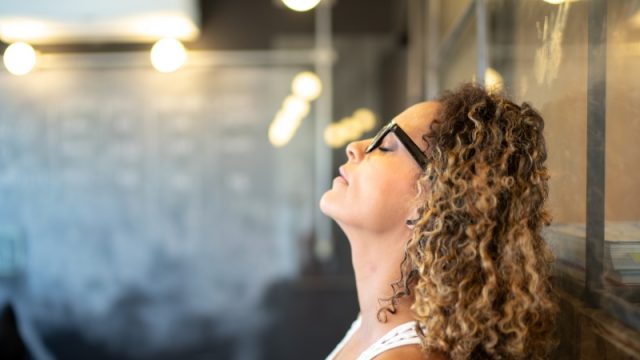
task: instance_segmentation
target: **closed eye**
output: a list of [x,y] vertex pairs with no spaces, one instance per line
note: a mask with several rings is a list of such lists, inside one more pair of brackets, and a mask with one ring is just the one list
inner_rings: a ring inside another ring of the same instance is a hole
[[382,152],[388,152],[392,151],[391,149],[386,147],[380,146],[377,148]]

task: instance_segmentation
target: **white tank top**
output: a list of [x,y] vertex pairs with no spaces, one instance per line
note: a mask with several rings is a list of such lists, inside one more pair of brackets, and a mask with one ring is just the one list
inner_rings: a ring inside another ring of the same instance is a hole
[[[370,360],[388,350],[402,346],[409,345],[418,345],[422,342],[415,329],[416,321],[409,321],[411,322],[404,323],[392,329],[370,346],[358,356],[356,360]],[[336,356],[344,347],[354,333],[361,325],[361,319],[359,315],[358,317],[353,323],[343,339],[338,344],[325,360],[333,360]]]

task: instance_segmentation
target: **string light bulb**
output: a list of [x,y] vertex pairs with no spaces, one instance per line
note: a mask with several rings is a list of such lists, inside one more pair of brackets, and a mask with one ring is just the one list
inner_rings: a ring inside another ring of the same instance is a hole
[[174,72],[186,63],[187,56],[186,51],[181,42],[173,38],[165,38],[158,41],[153,45],[150,56],[152,65],[160,72],[167,73]]
[[343,146],[348,142],[360,138],[364,133],[373,129],[377,121],[375,114],[370,109],[364,108],[360,108],[355,110],[351,116],[345,117],[338,121],[330,124],[326,127],[323,134],[325,142],[327,145],[333,148],[338,148]]
[[364,108],[359,108],[353,112],[353,117],[357,119],[361,123],[362,131],[365,132],[372,130],[375,126],[377,121],[374,113],[370,109]]
[[490,92],[494,92],[498,93],[504,90],[504,80],[501,74],[496,70],[490,67],[486,69],[485,74],[484,80],[486,89]]
[[294,78],[292,82],[292,92],[296,95],[309,101],[313,101],[319,97],[322,91],[322,85],[321,81],[318,76],[314,73],[309,71],[305,71],[297,74]]
[[307,116],[310,110],[310,106],[308,102],[304,99],[294,95],[288,95],[284,100],[282,105],[282,109],[285,113],[290,114],[295,117],[299,117],[301,119]]
[[301,123],[302,118],[291,112],[279,111],[269,127],[268,134],[269,140],[274,147],[281,147],[287,144],[292,138]]
[[6,68],[12,75],[22,76],[32,71],[36,63],[36,52],[30,44],[23,42],[17,42],[8,46],[5,51],[3,57],[3,61]]

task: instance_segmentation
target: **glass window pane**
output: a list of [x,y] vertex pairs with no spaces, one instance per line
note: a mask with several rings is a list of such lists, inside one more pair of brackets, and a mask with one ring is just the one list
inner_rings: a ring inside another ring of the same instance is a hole
[[464,14],[471,4],[472,5],[473,0],[466,0],[462,1],[439,1],[440,10],[439,19],[440,24],[439,28],[440,28],[439,32],[441,41],[449,34]]
[[[463,82],[470,81],[475,78],[476,68],[476,14],[472,2],[466,1],[441,1],[437,19],[440,23],[439,58],[438,87],[441,89],[451,89]],[[465,19],[465,13],[471,14]]]
[[495,71],[494,78],[503,81],[506,91],[519,101],[529,101],[540,111],[545,121],[545,136],[547,141],[548,165],[551,177],[549,204],[554,223],[548,230],[547,237],[557,257],[556,266],[560,277],[577,284],[575,291],[579,292],[585,276],[586,156],[587,47],[587,29],[588,11],[586,2],[570,2],[560,5],[551,4],[543,1],[515,1],[500,0],[491,2],[491,27],[490,66]]
[[[258,339],[273,316],[264,303],[266,294],[282,281],[299,275],[313,225],[313,211],[317,206],[311,186],[298,186],[314,183],[314,130],[313,111],[308,114],[284,151],[269,144],[268,127],[286,96],[291,93],[291,80],[303,67],[242,66],[218,68],[198,67],[167,74],[132,65],[77,70],[64,66],[19,77],[0,72],[0,265],[0,276],[29,280],[13,294],[13,299],[24,306],[52,352],[59,358],[76,358],[57,336],[76,334],[73,341],[96,351],[108,351],[111,358],[155,358],[158,354],[175,353],[174,358],[187,358],[179,353],[196,345],[209,358],[250,358],[265,351]],[[132,55],[131,64],[144,63],[146,55]],[[64,63],[72,60],[69,55],[48,55]],[[108,55],[94,55],[90,61],[109,61]]]
[[634,0],[608,2],[607,57],[606,146],[605,229],[604,277],[606,290],[619,296],[627,302],[635,302],[637,312],[640,299],[640,167],[638,160],[640,149],[638,138],[640,134],[640,109],[637,105],[640,101],[640,12],[640,1]]

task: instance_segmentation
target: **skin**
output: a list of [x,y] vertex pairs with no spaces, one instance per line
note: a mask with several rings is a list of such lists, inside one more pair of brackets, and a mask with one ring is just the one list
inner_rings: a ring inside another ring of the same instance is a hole
[[[406,243],[410,238],[412,229],[406,224],[406,220],[415,218],[416,212],[412,202],[417,193],[416,183],[420,174],[419,166],[395,135],[391,133],[385,137],[380,147],[368,154],[363,153],[372,139],[351,142],[346,149],[348,160],[340,169],[341,176],[334,179],[332,188],[323,195],[320,202],[321,211],[336,221],[345,233],[350,242],[362,324],[335,359],[355,359],[369,346],[396,326],[414,319],[410,309],[413,299],[405,297],[399,300],[396,315],[389,315],[386,324],[376,320],[379,307],[378,299],[391,297],[392,293],[390,285],[400,277],[400,267]],[[412,106],[393,119],[412,139],[424,151],[427,145],[422,139],[439,107],[437,102],[424,102]],[[424,359],[419,346],[410,345],[396,348],[379,355],[376,359]],[[436,354],[429,359],[445,358]]]

